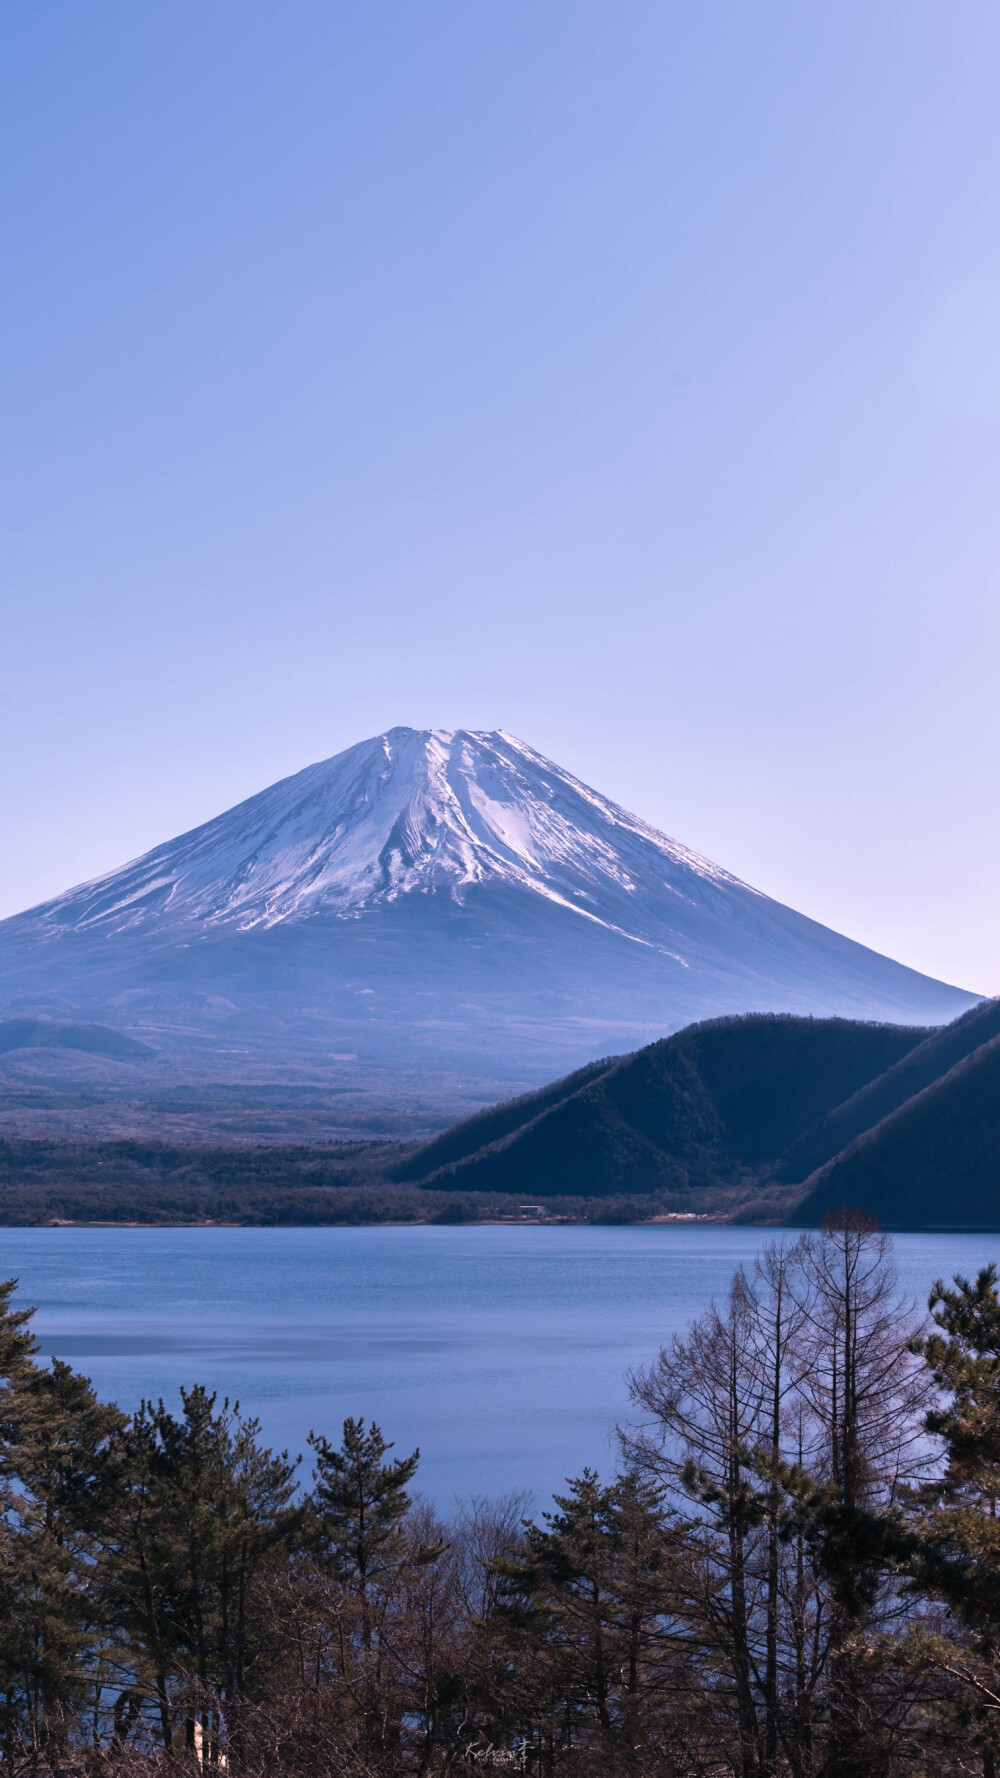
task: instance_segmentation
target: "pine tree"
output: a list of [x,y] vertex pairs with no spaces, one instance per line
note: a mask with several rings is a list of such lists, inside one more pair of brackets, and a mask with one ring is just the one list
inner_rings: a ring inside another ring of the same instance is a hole
[[120,1463],[120,1436],[126,1420],[116,1407],[99,1402],[88,1380],[57,1359],[49,1369],[35,1368],[21,1380],[11,1412],[19,1440],[9,1460],[20,1486],[8,1514],[20,1584],[20,1598],[11,1626],[17,1625],[21,1640],[20,1692],[25,1733],[32,1746],[51,1748],[69,1737],[86,1700],[98,1701],[104,1673],[105,1632],[100,1585],[102,1534]]
[[950,1499],[968,1498],[982,1504],[991,1518],[996,1518],[1000,1489],[1000,1297],[997,1265],[991,1264],[981,1270],[973,1281],[956,1275],[953,1290],[936,1281],[927,1304],[939,1331],[915,1343],[932,1372],[936,1386],[950,1400],[927,1415],[927,1428],[945,1440],[947,1459],[946,1493]]
[[[563,1758],[578,1744],[598,1747],[603,1772],[637,1771],[661,1739],[660,1705],[663,1691],[682,1689],[683,1645],[672,1611],[678,1596],[671,1568],[676,1536],[663,1511],[660,1491],[632,1472],[605,1486],[589,1468],[554,1499],[557,1510],[526,1526],[522,1554],[498,1564],[512,1655],[508,1726],[519,1728],[522,1748],[558,1747]],[[520,1704],[520,1722],[510,1712]]]
[[181,1392],[183,1413],[175,1417],[163,1405],[142,1404],[127,1437],[129,1474],[120,1510],[121,1530],[110,1578],[118,1620],[125,1630],[137,1688],[153,1688],[163,1742],[173,1739],[175,1717],[180,1715],[187,1744],[193,1747],[199,1722],[205,1745],[217,1746],[224,1726],[232,1735],[240,1707],[247,1694],[257,1649],[250,1603],[252,1585],[270,1558],[291,1537],[300,1515],[293,1505],[295,1463],[260,1446],[258,1421],[241,1418],[237,1404],[216,1409],[216,1396],[198,1386]]
[[915,1517],[918,1540],[909,1565],[917,1586],[944,1601],[950,1618],[950,1635],[928,1645],[936,1663],[957,1688],[959,1714],[972,1721],[982,1745],[983,1769],[992,1778],[1000,1755],[1000,1340],[1000,1295],[997,1266],[990,1264],[972,1280],[957,1274],[952,1289],[937,1281],[927,1304],[938,1330],[913,1344],[929,1366],[942,1400],[926,1417],[927,1430],[944,1440],[946,1466],[938,1481],[921,1492]]
[[39,1367],[30,1326],[33,1309],[12,1307],[16,1279],[0,1283],[0,1484],[2,1504],[2,1626],[0,1630],[0,1683],[2,1687],[3,1743],[9,1763],[18,1748],[50,1757],[76,1732],[85,1706],[98,1707],[105,1638],[100,1599],[100,1533],[116,1463],[116,1442],[125,1419],[115,1408],[99,1402],[87,1380],[56,1359],[47,1369]]
[[404,1607],[408,1570],[439,1555],[439,1547],[423,1548],[406,1535],[406,1520],[412,1503],[406,1489],[417,1469],[419,1450],[400,1460],[387,1456],[392,1448],[374,1422],[366,1429],[364,1420],[349,1418],[343,1422],[341,1447],[335,1450],[322,1435],[309,1434],[316,1456],[313,1493],[309,1502],[313,1546],[321,1566],[336,1586],[331,1605],[339,1651],[340,1679],[357,1712],[359,1745],[380,1757],[399,1740],[408,1694],[395,1649],[395,1632]]
[[411,1503],[406,1490],[419,1465],[419,1449],[402,1459],[384,1461],[392,1447],[374,1421],[366,1432],[364,1419],[347,1418],[343,1423],[341,1448],[335,1450],[323,1436],[311,1433],[308,1441],[316,1453],[312,1507],[318,1547],[324,1562],[365,1603],[373,1585],[399,1558],[405,1547],[401,1526]]

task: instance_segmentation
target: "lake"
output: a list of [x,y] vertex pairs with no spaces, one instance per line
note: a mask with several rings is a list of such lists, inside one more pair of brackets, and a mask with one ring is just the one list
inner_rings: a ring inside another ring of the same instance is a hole
[[[335,1438],[346,1414],[376,1419],[401,1453],[421,1445],[419,1487],[445,1508],[456,1497],[529,1488],[540,1503],[587,1463],[606,1473],[614,1466],[613,1424],[628,1412],[627,1371],[652,1359],[663,1342],[725,1289],[733,1270],[781,1231],[697,1225],[641,1228],[504,1226],[283,1229],[0,1229],[0,1274],[20,1278],[19,1300],[39,1305],[35,1324],[43,1353],[57,1355],[92,1377],[100,1393],[132,1408],[145,1396],[176,1403],[178,1385],[200,1380],[259,1417],[269,1443],[300,1452],[311,1427]],[[906,1234],[894,1238],[901,1287],[923,1306],[934,1277],[975,1270],[1000,1252],[1000,1234]]]

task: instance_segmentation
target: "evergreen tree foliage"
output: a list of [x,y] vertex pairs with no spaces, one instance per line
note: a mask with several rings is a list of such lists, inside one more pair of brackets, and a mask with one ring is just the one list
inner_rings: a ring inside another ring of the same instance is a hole
[[926,1415],[927,1430],[944,1441],[945,1463],[934,1484],[920,1492],[913,1517],[917,1539],[909,1554],[909,1569],[919,1590],[943,1602],[947,1614],[935,1640],[923,1643],[952,1682],[951,1714],[979,1730],[986,1772],[993,1773],[1000,1750],[1000,1347],[1000,1295],[997,1266],[990,1263],[971,1280],[958,1274],[950,1287],[936,1281],[928,1302],[936,1330],[915,1342],[939,1392],[938,1404]]
[[406,1489],[419,1466],[419,1449],[406,1458],[384,1460],[392,1448],[374,1422],[366,1429],[364,1419],[345,1419],[340,1448],[335,1448],[321,1435],[311,1433],[309,1441],[316,1454],[315,1485],[312,1501],[314,1522],[323,1559],[364,1597],[371,1586],[399,1554],[402,1544],[401,1526],[410,1504]]
[[634,1419],[621,1429],[622,1469],[607,1481],[587,1469],[535,1517],[522,1499],[471,1502],[444,1526],[413,1491],[419,1452],[399,1458],[376,1424],[346,1419],[337,1444],[315,1433],[312,1488],[298,1489],[296,1461],[263,1446],[258,1423],[198,1385],[126,1416],[65,1363],[41,1365],[12,1280],[0,1289],[0,1778],[334,1778],[463,1778],[493,1768],[564,1778],[995,1778],[1000,1722],[1000,1291],[996,1268],[933,1287],[930,1326],[917,1327],[896,1291],[889,1243],[860,1216],[844,1215],[791,1245],[777,1241],[633,1382]]

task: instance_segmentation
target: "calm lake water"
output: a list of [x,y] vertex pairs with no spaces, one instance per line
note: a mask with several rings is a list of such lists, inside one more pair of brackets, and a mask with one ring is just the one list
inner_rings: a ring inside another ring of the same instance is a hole
[[[421,1445],[420,1488],[446,1508],[455,1496],[530,1488],[540,1503],[587,1463],[607,1473],[615,1460],[609,1429],[628,1412],[627,1370],[651,1360],[662,1343],[725,1289],[736,1264],[748,1260],[779,1231],[697,1226],[617,1228],[479,1226],[359,1229],[0,1229],[0,1274],[20,1278],[19,1300],[36,1304],[40,1345],[90,1375],[101,1393],[133,1408],[144,1395],[176,1402],[179,1384],[201,1381],[260,1417],[269,1443],[299,1452],[311,1427],[333,1436],[348,1413],[376,1419],[401,1452]],[[913,1234],[894,1240],[902,1288],[922,1305],[934,1277],[974,1269],[1000,1253],[1000,1235]]]

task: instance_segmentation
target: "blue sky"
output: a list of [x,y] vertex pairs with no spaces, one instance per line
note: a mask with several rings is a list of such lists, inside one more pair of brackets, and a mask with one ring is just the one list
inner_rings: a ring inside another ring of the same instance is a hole
[[53,0],[5,10],[0,77],[3,273],[0,914],[105,870],[308,762],[392,725],[505,727],[761,888],[867,943],[971,988],[999,992],[996,680],[1000,543],[1000,13],[994,4],[592,0],[201,1]]

